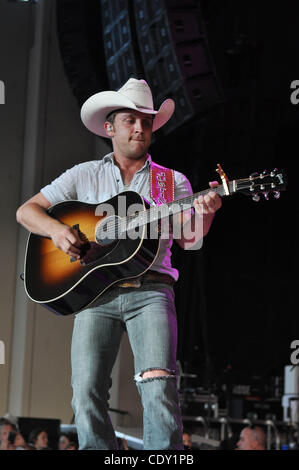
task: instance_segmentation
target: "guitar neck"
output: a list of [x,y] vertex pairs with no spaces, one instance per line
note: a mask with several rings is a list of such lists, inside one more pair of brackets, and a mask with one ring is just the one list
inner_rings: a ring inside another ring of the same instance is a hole
[[[110,229],[111,237],[115,237],[115,233],[119,236],[126,232],[159,220],[182,212],[192,208],[195,200],[200,196],[207,195],[211,190],[215,192],[221,197],[239,193],[252,197],[253,201],[258,201],[262,195],[269,201],[269,194],[273,193],[275,199],[280,198],[280,191],[285,190],[286,180],[286,176],[284,170],[275,169],[269,173],[265,171],[259,174],[255,173],[251,174],[249,178],[238,179],[230,181],[222,178],[223,183],[214,188],[209,188],[188,196],[169,203],[165,203],[157,206],[151,206],[147,209],[135,212],[131,215],[118,218],[116,226]],[[102,233],[96,238],[100,240],[104,237]],[[107,236],[107,228],[105,228],[105,236]]]
[[138,226],[143,226],[149,223],[180,213],[193,207],[194,200],[200,196],[204,196],[212,190],[221,197],[234,194],[239,192],[248,195],[252,196],[253,200],[258,201],[261,195],[265,196],[266,201],[269,199],[268,194],[273,192],[275,199],[279,198],[281,190],[285,190],[286,178],[285,172],[276,169],[269,173],[265,171],[261,174],[255,173],[248,178],[239,179],[230,181],[225,181],[220,185],[214,188],[207,189],[169,203],[162,204],[158,206],[153,206],[132,216],[124,217],[123,222],[122,231],[130,230]]
[[[226,195],[225,188],[221,185],[212,189],[210,188],[193,194],[184,198],[162,205],[164,207],[158,206],[154,207],[153,210],[164,211],[165,207],[165,215],[162,217],[169,215],[169,214],[173,215],[189,209],[193,207],[194,202],[198,197],[206,195],[212,190],[222,197]],[[234,192],[234,185],[235,187],[234,181],[229,183],[228,191],[229,189],[229,194]],[[166,213],[168,210],[168,214]]]
[[[142,226],[155,221],[180,213],[193,207],[193,203],[197,197],[207,195],[211,190],[209,187],[208,189],[195,193],[186,197],[169,203],[165,203],[158,206],[152,206],[148,209],[140,212],[136,215],[126,217],[126,226],[122,228],[125,230],[129,230],[134,228],[138,226]],[[215,192],[222,197],[230,194],[235,192],[236,183],[235,179],[228,184],[228,194],[227,193],[222,185],[212,189]]]

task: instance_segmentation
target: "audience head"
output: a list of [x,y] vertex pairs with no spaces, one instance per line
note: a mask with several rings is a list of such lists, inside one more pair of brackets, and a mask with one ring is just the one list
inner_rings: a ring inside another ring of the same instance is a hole
[[61,433],[59,439],[59,441],[58,446],[59,450],[77,450],[78,448],[78,442],[76,434],[72,433]]
[[70,442],[70,439],[67,433],[61,433],[59,438],[58,447],[59,450],[66,450]]
[[15,425],[6,419],[2,418],[0,421],[0,448],[3,450],[7,450],[11,447],[11,443],[10,443],[8,438],[10,433],[12,432],[16,433],[17,429]]
[[190,449],[192,448],[191,433],[191,432],[186,429],[184,429],[183,432],[183,444],[185,448]]
[[70,441],[70,442],[66,448],[65,450],[78,450],[78,446],[79,447],[77,442],[75,441]]
[[247,426],[241,431],[239,440],[237,443],[237,450],[265,450],[266,446],[266,437],[265,433],[261,427],[257,426]]
[[37,428],[32,431],[31,432],[28,439],[29,444],[33,445],[37,450],[42,450],[49,449],[48,446],[48,435],[46,430],[42,428]]

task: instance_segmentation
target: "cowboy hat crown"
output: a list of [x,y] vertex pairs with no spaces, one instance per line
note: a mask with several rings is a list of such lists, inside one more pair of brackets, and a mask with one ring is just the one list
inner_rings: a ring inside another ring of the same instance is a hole
[[118,91],[106,91],[97,93],[88,98],[81,108],[81,119],[85,126],[92,132],[103,137],[107,137],[104,126],[108,114],[120,109],[132,109],[141,112],[156,115],[153,124],[153,132],[162,127],[170,118],[174,111],[175,105],[173,99],[166,99],[161,105],[158,111],[153,109],[153,100],[150,88],[145,80],[138,80],[134,78],[130,78]]

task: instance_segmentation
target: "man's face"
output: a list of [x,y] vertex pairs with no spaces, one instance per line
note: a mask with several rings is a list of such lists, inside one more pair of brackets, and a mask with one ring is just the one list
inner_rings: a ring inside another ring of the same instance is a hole
[[46,432],[44,431],[42,431],[37,437],[36,443],[35,444],[36,448],[43,448],[48,446],[48,437]]
[[17,447],[25,447],[26,444],[24,439],[22,435],[19,433],[17,433],[14,444],[16,448]]
[[254,450],[255,448],[256,441],[251,430],[247,428],[246,428],[242,430],[239,441],[237,442],[237,446],[238,450]]
[[191,437],[188,433],[183,433],[183,445],[187,447],[188,448],[192,448],[192,444]]
[[59,442],[59,450],[65,450],[68,446],[70,442],[71,441],[67,438],[68,437],[63,435],[63,436],[60,437]]
[[112,126],[112,139],[114,152],[118,156],[134,159],[142,158],[147,152],[151,141],[152,131],[152,124],[153,122],[152,115],[143,113],[133,110],[125,110],[116,114],[114,122]]
[[13,427],[9,424],[6,424],[2,426],[0,437],[0,441],[3,442],[7,442],[9,433],[12,431],[13,431]]

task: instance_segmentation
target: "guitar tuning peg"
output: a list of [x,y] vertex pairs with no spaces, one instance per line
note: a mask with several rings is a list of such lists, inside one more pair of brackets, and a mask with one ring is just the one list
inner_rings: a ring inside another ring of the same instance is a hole
[[275,199],[279,199],[280,197],[280,192],[279,191],[275,191],[274,193],[274,197]]
[[265,177],[263,176],[266,176],[268,172],[266,171],[268,170],[264,170],[260,175],[261,180],[263,178]]
[[252,197],[253,201],[258,202],[260,200],[260,196],[258,194],[254,194]]
[[265,200],[269,200],[269,193],[267,192],[263,192],[263,194],[265,198]]

